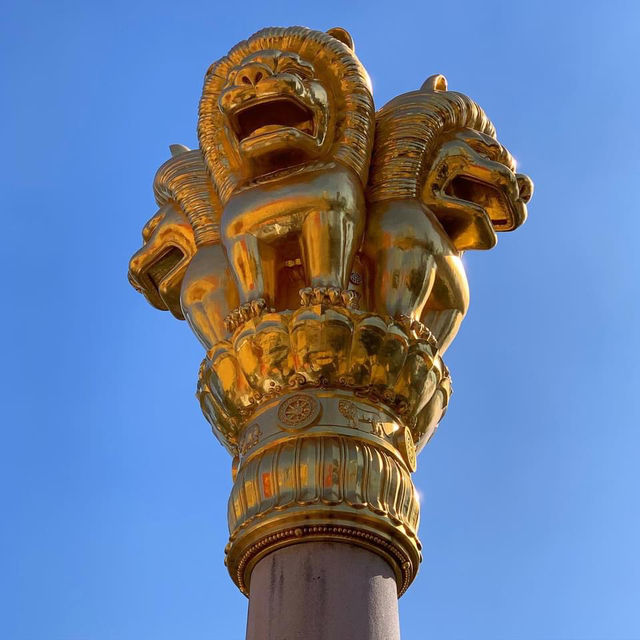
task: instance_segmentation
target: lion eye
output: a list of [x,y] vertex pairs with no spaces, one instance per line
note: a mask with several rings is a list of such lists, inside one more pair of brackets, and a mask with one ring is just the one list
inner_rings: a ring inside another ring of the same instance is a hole
[[281,73],[286,73],[299,76],[304,79],[309,79],[311,76],[310,72],[306,69],[300,67],[288,65],[278,71]]
[[475,152],[482,157],[486,159],[491,160],[498,154],[498,149],[494,147],[490,146],[479,140],[472,140],[467,142],[470,148]]

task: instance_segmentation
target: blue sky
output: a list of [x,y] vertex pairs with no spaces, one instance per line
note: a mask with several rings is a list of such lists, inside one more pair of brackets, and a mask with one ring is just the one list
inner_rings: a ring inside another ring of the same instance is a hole
[[400,603],[403,639],[640,639],[639,356],[638,237],[640,4],[632,2],[271,2],[7,2],[0,27],[2,157],[4,312],[0,318],[3,360],[0,389],[3,419],[0,459],[2,568],[0,574],[0,637],[10,640],[243,639],[246,604],[222,566],[231,460],[211,435],[193,396],[202,349],[185,325],[151,308],[126,282],[127,261],[138,246],[141,227],[154,211],[151,182],[171,143],[196,144],[195,117],[206,66],[262,26],[300,24],[321,29],[346,26],[373,80],[376,105],[417,86],[430,74],[445,73],[451,87],[477,99],[496,124],[500,137],[537,184],[527,224],[514,234],[502,235],[495,251],[465,255],[472,296],[471,310],[447,358],[456,388],[450,409],[434,440],[421,455],[415,481],[421,493],[424,560],[420,574]]

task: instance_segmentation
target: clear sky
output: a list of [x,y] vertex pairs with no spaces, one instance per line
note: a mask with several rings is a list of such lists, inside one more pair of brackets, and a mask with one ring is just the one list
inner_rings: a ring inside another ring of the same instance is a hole
[[205,68],[237,42],[263,26],[301,24],[320,29],[341,25],[353,33],[358,54],[372,76],[377,106],[438,72],[447,75],[450,87],[478,99],[536,187],[525,227],[502,236],[495,251],[465,255],[472,296],[471,309],[447,359],[456,386],[450,409],[434,440],[421,455],[415,482],[421,493],[424,559],[420,574],[400,603],[403,639],[640,639],[639,360],[640,308],[638,238],[640,4],[633,2],[342,2],[131,2],[41,2],[8,0],[0,24],[3,229],[6,237],[0,256],[3,278],[0,480],[1,492],[0,638],[11,640],[243,639],[247,602],[230,581],[223,565],[231,460],[209,432],[193,395],[202,349],[184,323],[151,308],[126,282],[127,261],[139,245],[141,227],[155,210],[150,182],[173,142],[196,146],[196,110]]

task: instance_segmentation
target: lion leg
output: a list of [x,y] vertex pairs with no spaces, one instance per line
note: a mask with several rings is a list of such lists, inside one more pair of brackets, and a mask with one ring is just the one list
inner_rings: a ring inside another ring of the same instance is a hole
[[435,259],[433,245],[434,229],[422,208],[410,202],[391,201],[377,204],[370,209],[366,236],[363,248],[370,270],[370,288],[373,298],[373,307],[377,313],[394,317],[407,316],[414,320],[418,318],[429,295],[435,278]]
[[422,313],[421,322],[428,327],[438,342],[440,353],[444,353],[455,337],[468,308],[469,300],[469,293],[468,284],[462,263],[458,257],[451,255],[447,256],[438,256],[436,264],[436,276],[431,294]]
[[225,339],[227,332],[225,321],[228,314],[239,305],[238,295],[233,277],[229,267],[224,248],[218,243],[200,247],[189,265],[182,284],[180,301],[185,318],[196,335],[207,351],[217,342]]
[[376,301],[376,311],[397,318],[403,315],[411,317],[418,316],[430,290],[435,276],[435,263],[434,256],[428,253],[423,246],[400,246],[396,245],[381,249],[376,255],[374,282]]
[[357,247],[356,246],[357,228],[354,220],[343,211],[330,210],[313,212],[307,215],[302,225],[300,240],[302,257],[308,285],[314,288],[321,287],[328,287],[345,290]]
[[268,298],[273,299],[269,294],[268,285],[272,285],[273,278],[269,277],[268,266],[264,264],[263,253],[265,249],[259,239],[249,233],[233,237],[225,243],[229,261],[237,282],[240,305],[245,304],[256,300]]

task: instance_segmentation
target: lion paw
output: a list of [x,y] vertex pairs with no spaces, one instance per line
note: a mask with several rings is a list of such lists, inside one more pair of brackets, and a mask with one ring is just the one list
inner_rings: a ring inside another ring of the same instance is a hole
[[345,290],[335,287],[307,287],[300,290],[300,296],[301,306],[306,306],[322,304],[328,304],[334,306],[341,306],[351,308],[357,307],[359,296],[357,292],[350,290]]
[[439,348],[437,340],[429,328],[421,322],[402,314],[397,321],[401,325],[408,335],[413,335],[417,338],[424,340],[435,349]]
[[225,326],[227,331],[231,333],[241,325],[250,319],[258,317],[267,309],[266,301],[264,299],[260,298],[241,305],[230,313],[225,319]]

